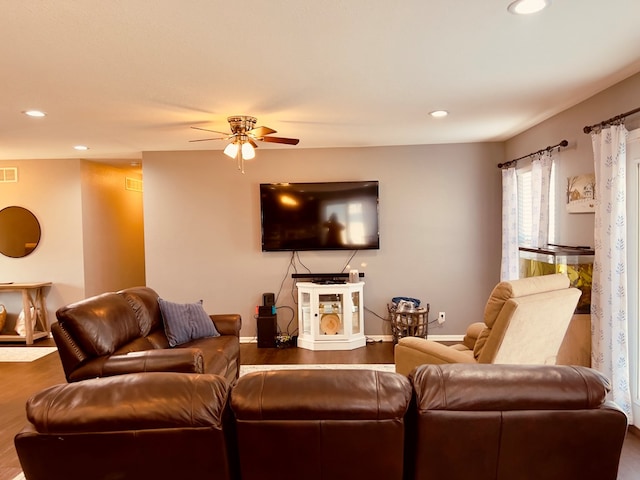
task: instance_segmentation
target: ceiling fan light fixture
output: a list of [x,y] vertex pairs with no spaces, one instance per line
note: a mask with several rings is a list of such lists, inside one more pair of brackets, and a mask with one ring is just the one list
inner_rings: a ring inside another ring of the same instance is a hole
[[257,118],[245,115],[237,115],[228,117],[231,133],[223,132],[200,127],[192,126],[191,128],[214,133],[221,136],[213,138],[208,138],[197,140],[190,140],[193,142],[216,140],[226,140],[231,142],[224,148],[223,154],[236,159],[239,171],[240,169],[244,174],[244,161],[253,159],[256,155],[255,150],[258,146],[256,142],[258,141],[291,145],[298,145],[299,139],[280,137],[272,137],[271,134],[278,133],[274,129],[264,126],[256,126]]
[[516,0],[508,5],[508,11],[513,14],[520,15],[526,15],[536,13],[540,11],[549,6],[552,0]]
[[238,150],[238,146],[237,143],[233,142],[234,143],[229,143],[225,148],[223,153],[231,158],[236,158]]
[[244,160],[250,160],[254,158],[255,158],[255,150],[251,144],[247,142],[246,142],[244,143],[243,143],[241,148],[242,156]]

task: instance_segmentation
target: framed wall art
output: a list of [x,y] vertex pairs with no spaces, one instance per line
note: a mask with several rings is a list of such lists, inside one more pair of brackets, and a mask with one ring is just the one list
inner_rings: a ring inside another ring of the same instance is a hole
[[595,173],[591,174],[585,174],[569,177],[567,178],[566,199],[566,208],[568,213],[595,213]]

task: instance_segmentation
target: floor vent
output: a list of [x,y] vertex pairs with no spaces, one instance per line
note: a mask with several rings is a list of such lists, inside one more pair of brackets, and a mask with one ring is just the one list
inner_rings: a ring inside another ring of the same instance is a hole
[[138,192],[143,192],[143,182],[142,180],[129,177],[125,177],[125,189],[128,190]]
[[18,171],[17,167],[0,167],[0,183],[18,183]]

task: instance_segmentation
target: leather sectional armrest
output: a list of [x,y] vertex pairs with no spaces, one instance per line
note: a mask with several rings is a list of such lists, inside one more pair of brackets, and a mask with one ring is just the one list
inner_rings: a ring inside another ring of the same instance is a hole
[[223,377],[216,375],[180,375],[169,372],[156,372],[148,374],[140,373],[88,380],[71,384],[56,385],[40,391],[28,400],[26,409],[28,418],[34,429],[41,433],[73,433],[182,428],[213,427],[221,430],[223,423],[223,416],[227,403],[229,384]]
[[239,337],[240,331],[242,325],[241,316],[238,314],[214,314],[209,316],[214,323],[218,332],[222,335],[233,335]]
[[203,354],[201,350],[197,348],[180,348],[178,349],[161,349],[133,352],[123,355],[114,355],[110,357],[104,362],[102,376],[111,376],[129,373],[146,372],[169,372],[192,373],[204,373],[204,363]]

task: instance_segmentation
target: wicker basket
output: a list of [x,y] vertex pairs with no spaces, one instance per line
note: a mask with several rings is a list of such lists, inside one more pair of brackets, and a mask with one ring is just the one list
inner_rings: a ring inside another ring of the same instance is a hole
[[429,305],[427,304],[426,308],[417,308],[411,311],[397,312],[395,305],[388,306],[389,317],[394,343],[397,343],[400,338],[411,336],[416,337],[427,338],[428,332],[428,327]]

